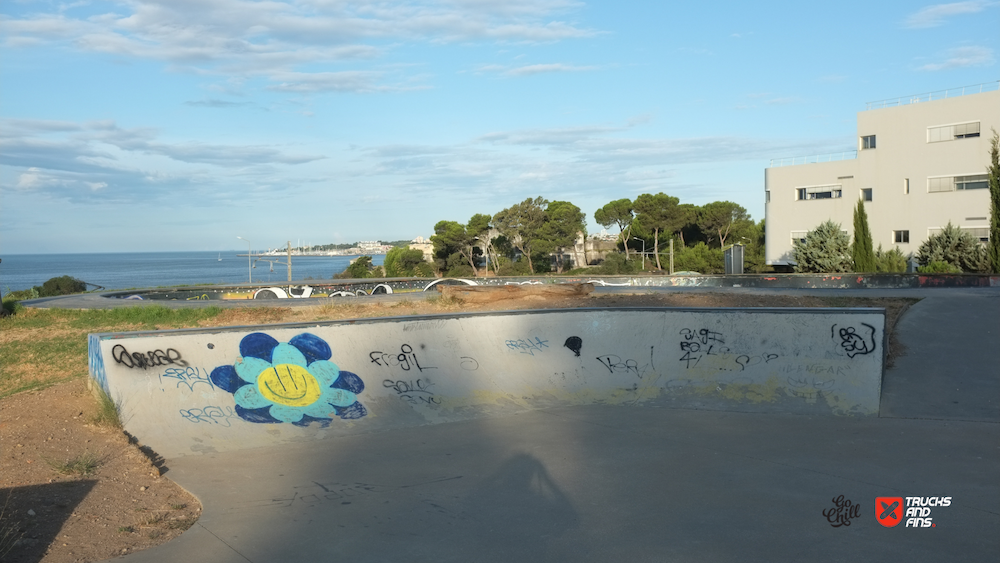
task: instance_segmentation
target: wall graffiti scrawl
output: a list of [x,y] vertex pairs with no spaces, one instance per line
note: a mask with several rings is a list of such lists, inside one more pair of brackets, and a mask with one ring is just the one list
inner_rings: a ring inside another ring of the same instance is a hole
[[256,423],[289,423],[303,427],[315,422],[323,426],[329,425],[334,415],[346,420],[362,418],[368,413],[357,397],[364,389],[364,383],[358,375],[341,369],[331,361],[332,350],[325,340],[309,333],[301,333],[283,344],[265,333],[246,334],[239,344],[240,357],[234,365],[217,366],[211,373],[210,379],[217,387],[233,394],[236,404],[235,413],[244,420]]

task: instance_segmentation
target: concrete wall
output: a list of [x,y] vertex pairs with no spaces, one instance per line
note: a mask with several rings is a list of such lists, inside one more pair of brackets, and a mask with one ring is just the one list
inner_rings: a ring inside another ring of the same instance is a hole
[[126,430],[164,457],[246,448],[511,413],[531,409],[595,403],[839,415],[877,415],[884,358],[884,311],[875,309],[584,309],[360,320],[304,325],[281,325],[135,333],[90,335],[91,377],[120,403]]

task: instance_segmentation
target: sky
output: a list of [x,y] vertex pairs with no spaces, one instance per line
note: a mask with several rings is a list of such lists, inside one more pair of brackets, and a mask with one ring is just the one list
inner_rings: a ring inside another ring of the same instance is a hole
[[553,0],[206,0],[54,1],[5,0],[0,9],[0,254],[225,250],[262,249],[292,245],[427,238],[441,219],[465,223],[476,213],[494,214],[529,197],[573,202],[588,216],[588,232],[600,232],[593,212],[612,200],[662,192],[697,205],[719,200],[738,202],[757,220],[764,218],[764,171],[771,159],[832,153],[856,148],[856,116],[868,102],[1000,80],[1000,1],[975,0],[940,4],[913,2],[632,2]]

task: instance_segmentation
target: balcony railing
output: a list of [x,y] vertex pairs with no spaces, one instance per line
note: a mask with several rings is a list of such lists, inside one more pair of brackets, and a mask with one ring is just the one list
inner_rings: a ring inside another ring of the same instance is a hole
[[771,159],[769,167],[773,168],[777,167],[815,163],[838,161],[856,159],[858,151],[854,150],[837,153],[799,157],[794,157],[775,159]]
[[997,90],[1000,89],[1000,80],[976,85],[962,87],[921,94],[870,102],[866,103],[866,110],[878,109],[911,104],[961,96]]

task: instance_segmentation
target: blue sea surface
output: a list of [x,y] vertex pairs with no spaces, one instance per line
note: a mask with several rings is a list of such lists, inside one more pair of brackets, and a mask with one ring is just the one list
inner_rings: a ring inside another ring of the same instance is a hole
[[[41,285],[49,279],[67,275],[91,284],[110,290],[147,288],[163,286],[219,284],[234,285],[248,282],[248,256],[237,256],[238,251],[218,252],[199,251],[193,252],[109,253],[77,254],[7,254],[0,256],[0,289],[3,293],[22,290]],[[299,282],[309,280],[327,280],[344,271],[356,256],[292,256],[292,280]],[[253,283],[287,283],[287,265],[267,261],[285,261],[285,256],[268,256],[256,261],[255,267],[249,268]],[[383,265],[385,255],[373,255],[372,262],[376,265]]]

